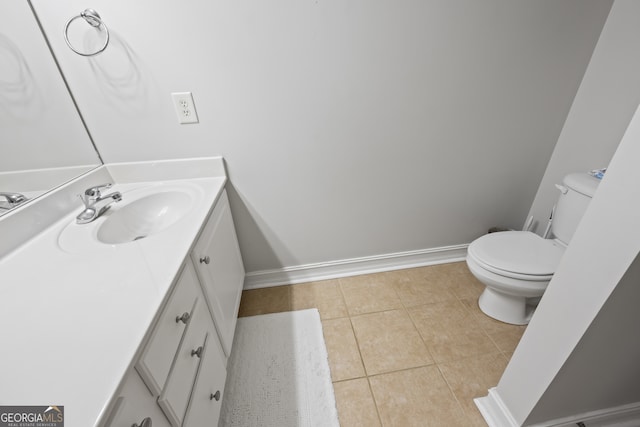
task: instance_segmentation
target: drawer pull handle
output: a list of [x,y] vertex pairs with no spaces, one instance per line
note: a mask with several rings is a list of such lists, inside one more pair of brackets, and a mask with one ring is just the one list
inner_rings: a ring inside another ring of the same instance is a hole
[[210,262],[210,258],[207,254],[207,256],[203,257],[200,258],[199,261],[201,263],[207,264],[207,266]]
[[202,345],[195,350],[192,350],[191,353],[192,358],[195,354],[198,358],[200,358],[202,354],[203,349]]
[[144,418],[140,424],[135,424],[135,423],[130,427],[152,427],[152,420],[150,417],[146,417],[145,420]]
[[220,392],[218,389],[214,395],[213,392],[210,396],[210,400],[216,399],[214,400],[219,401],[220,397]]
[[185,324],[187,324],[190,318],[190,315],[187,311],[180,316],[176,316],[176,323],[178,323],[181,321]]

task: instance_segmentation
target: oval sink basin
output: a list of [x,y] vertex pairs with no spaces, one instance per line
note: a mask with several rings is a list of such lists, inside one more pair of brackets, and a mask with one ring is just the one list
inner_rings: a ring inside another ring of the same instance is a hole
[[100,242],[108,244],[117,244],[130,242],[141,239],[163,230],[175,223],[189,211],[191,204],[191,196],[187,193],[179,191],[167,191],[151,194],[130,202],[121,207],[114,205],[110,212],[105,213],[107,217],[97,230],[97,238]]

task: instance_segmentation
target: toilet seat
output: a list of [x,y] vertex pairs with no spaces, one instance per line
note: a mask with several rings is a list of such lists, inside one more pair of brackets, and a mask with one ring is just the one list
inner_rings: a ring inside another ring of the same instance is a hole
[[565,249],[563,245],[554,240],[543,238],[534,233],[526,231],[508,231],[488,234],[477,239],[468,246],[468,254],[479,266],[491,272],[501,276],[528,281],[549,281],[553,275]]

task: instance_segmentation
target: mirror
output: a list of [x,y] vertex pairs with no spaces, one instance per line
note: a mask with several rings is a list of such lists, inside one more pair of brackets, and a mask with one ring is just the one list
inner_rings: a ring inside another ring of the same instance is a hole
[[20,193],[30,200],[100,165],[101,161],[55,61],[28,2],[24,1],[0,2],[0,96],[0,215],[25,204],[10,194]]

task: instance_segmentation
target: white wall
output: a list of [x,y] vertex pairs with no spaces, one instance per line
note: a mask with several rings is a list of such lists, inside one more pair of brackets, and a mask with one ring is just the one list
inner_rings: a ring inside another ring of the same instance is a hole
[[[626,380],[637,380],[640,345],[637,339],[637,286],[639,274],[637,258],[640,251],[640,227],[636,215],[640,207],[640,170],[637,166],[637,160],[640,156],[640,111],[636,113],[611,162],[610,168],[590,204],[541,302],[496,389],[507,409],[519,425],[527,425],[560,417],[600,410],[640,401],[640,390],[637,385]],[[606,347],[615,343],[618,347]]]
[[[105,52],[92,60],[75,55],[64,45],[60,32],[66,21],[87,6],[86,2],[34,0],[34,4],[105,161],[110,162],[216,155],[225,156],[233,188],[230,195],[246,267],[248,272],[467,243],[494,225],[520,227],[531,204],[610,7],[609,1],[591,0],[550,1],[448,0],[386,2],[365,0],[340,1],[292,0],[223,2],[199,0],[174,2],[94,0],[90,6],[98,11],[111,30],[112,42]],[[176,91],[193,91],[200,124],[178,126],[169,93]]]
[[[65,86],[27,1],[9,1],[0,3],[0,172],[85,165],[98,165],[99,161]],[[0,191],[18,191],[22,188],[7,188],[0,185]],[[62,183],[56,181],[52,186]]]
[[571,172],[586,171],[607,166],[640,99],[640,54],[640,2],[633,0],[616,0],[601,35],[561,133],[529,213],[535,217],[537,222],[543,226],[536,229],[541,233],[557,196],[554,184],[561,182],[564,175]]

